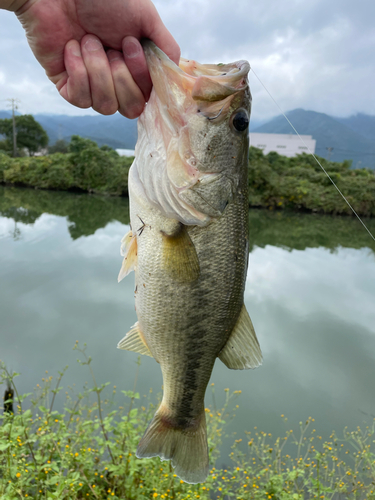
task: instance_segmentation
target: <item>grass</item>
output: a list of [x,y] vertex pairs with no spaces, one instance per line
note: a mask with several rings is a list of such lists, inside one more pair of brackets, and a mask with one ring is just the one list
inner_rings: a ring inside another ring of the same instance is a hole
[[[85,386],[78,395],[69,389],[65,395],[64,410],[60,412],[54,409],[66,368],[60,372],[56,380],[47,375],[31,394],[19,395],[15,382],[16,374],[10,374],[5,365],[1,364],[1,382],[6,383],[14,394],[14,414],[8,411],[1,417],[0,436],[0,498],[5,500],[22,499],[125,499],[129,500],[154,499],[208,499],[300,500],[313,498],[370,500],[375,498],[375,469],[374,440],[375,422],[364,430],[344,431],[341,438],[334,431],[327,442],[315,434],[313,417],[301,422],[297,431],[287,429],[285,436],[274,439],[271,434],[255,429],[234,442],[231,454],[231,466],[223,469],[213,467],[219,456],[219,449],[225,430],[225,423],[232,418],[234,401],[241,391],[232,392],[225,388],[225,402],[222,408],[216,409],[213,384],[213,406],[206,409],[210,455],[212,466],[208,479],[204,484],[192,485],[184,483],[174,474],[169,462],[161,462],[158,458],[138,460],[135,456],[136,446],[155,410],[150,397],[143,400],[136,391],[136,374],[133,390],[122,391],[123,404],[119,407],[115,401],[116,387],[108,388],[109,384],[97,385],[86,347],[80,348],[77,342],[74,349],[80,353],[80,363],[90,369],[93,387]],[[10,401],[4,405],[9,410]]]

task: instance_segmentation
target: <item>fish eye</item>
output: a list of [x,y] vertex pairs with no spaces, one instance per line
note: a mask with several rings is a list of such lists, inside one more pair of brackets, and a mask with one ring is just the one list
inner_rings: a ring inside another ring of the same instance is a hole
[[233,120],[232,122],[234,127],[237,131],[242,132],[248,128],[249,124],[249,119],[248,115],[245,110],[240,110],[234,115]]

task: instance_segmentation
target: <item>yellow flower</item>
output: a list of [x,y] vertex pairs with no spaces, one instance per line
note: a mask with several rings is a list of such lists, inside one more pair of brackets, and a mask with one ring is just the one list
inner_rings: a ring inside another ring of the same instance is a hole
[[18,478],[22,476],[21,475],[19,472],[16,474],[16,478],[17,476]]
[[[153,495],[153,496],[155,499],[158,495],[158,493],[154,492]],[[182,482],[183,482],[183,481],[182,480]]]

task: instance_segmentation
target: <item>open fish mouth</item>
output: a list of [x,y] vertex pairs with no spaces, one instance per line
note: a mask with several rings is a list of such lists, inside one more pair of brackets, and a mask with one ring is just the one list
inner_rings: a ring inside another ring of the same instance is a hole
[[[178,66],[152,42],[147,40],[143,42],[143,46],[152,81],[156,92],[162,103],[170,109],[173,105],[178,108],[170,114],[175,118],[177,112],[188,112],[189,106],[193,107],[193,102],[200,106],[202,113],[206,111],[210,118],[215,118],[224,115],[230,104],[234,95],[248,88],[247,76],[250,70],[249,62],[242,60],[227,64],[201,64],[196,61],[181,58]],[[175,96],[175,102],[171,102],[171,94]]]

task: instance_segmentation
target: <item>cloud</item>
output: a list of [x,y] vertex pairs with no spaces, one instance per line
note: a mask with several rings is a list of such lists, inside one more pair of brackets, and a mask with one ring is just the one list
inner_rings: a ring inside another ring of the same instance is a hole
[[[328,3],[322,0],[284,0],[253,1],[241,0],[229,5],[226,0],[156,0],[155,4],[164,22],[181,46],[183,56],[196,59],[201,62],[227,62],[240,59],[248,59],[256,73],[282,108],[286,111],[300,107],[339,116],[345,116],[358,112],[375,114],[375,102],[372,98],[372,89],[375,78],[375,65],[373,55],[375,36],[372,22],[375,12],[375,3],[371,0],[362,0],[354,3],[347,0],[334,0]],[[22,100],[21,112],[48,112],[78,114],[87,114],[89,110],[80,110],[65,103],[48,80],[29,49],[22,29],[14,15],[0,10],[0,48],[2,56],[0,68],[0,98],[17,97]],[[257,120],[267,119],[280,113],[253,73],[249,75],[253,96],[253,118]]]

